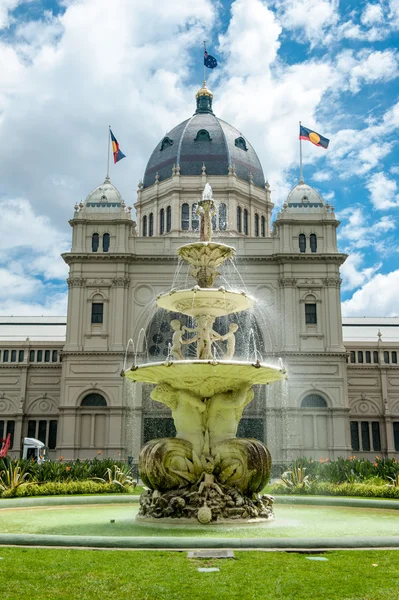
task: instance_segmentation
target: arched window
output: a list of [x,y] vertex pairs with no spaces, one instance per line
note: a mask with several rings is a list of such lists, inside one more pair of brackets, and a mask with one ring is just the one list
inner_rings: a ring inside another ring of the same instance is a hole
[[212,217],[211,221],[212,225],[212,230],[215,231],[217,226],[217,217],[215,213]]
[[197,231],[199,230],[199,216],[196,211],[197,209],[197,204],[193,204],[192,207],[192,217],[191,215],[192,230]]
[[97,252],[99,247],[99,235],[98,233],[94,233],[92,236],[92,250],[93,252]]
[[3,353],[3,362],[8,362],[9,360],[9,350],[4,350]]
[[248,210],[244,208],[243,228],[244,234],[247,235],[248,235]]
[[306,238],[305,234],[300,234],[299,237],[299,249],[302,253],[306,252]]
[[317,324],[317,306],[315,302],[311,302],[312,298],[310,295],[305,304],[305,323],[308,325],[313,325]]
[[262,216],[261,219],[261,236],[264,237],[265,237],[266,227],[266,220],[264,216]]
[[152,237],[154,232],[154,218],[153,213],[150,213],[149,218],[149,237]]
[[374,363],[378,363],[379,362],[378,351],[373,351],[373,361]]
[[327,403],[325,399],[320,395],[315,393],[307,395],[304,399],[303,399],[301,404],[301,408],[327,408]]
[[244,138],[240,136],[241,137],[236,138],[235,141],[235,146],[245,151],[249,150],[248,149]]
[[237,209],[237,230],[240,234],[242,231],[242,211],[241,207],[238,206]]
[[103,233],[103,239],[102,243],[103,247],[103,252],[108,252],[110,244],[110,235],[109,233],[105,233],[104,235]]
[[162,140],[160,150],[161,151],[170,146],[173,145],[173,140],[167,136]]
[[364,358],[363,351],[358,351],[358,363],[362,363],[364,362]]
[[163,235],[165,228],[165,212],[163,208],[160,211],[160,235]]
[[388,351],[384,351],[383,353],[384,359],[384,363],[388,364],[390,362],[389,359],[389,353]]
[[392,363],[397,364],[397,353],[398,352],[394,351],[392,353]]
[[147,235],[147,216],[144,216],[142,222],[142,233],[143,237],[146,237]]
[[166,232],[170,232],[171,230],[171,206],[168,206],[166,210]]
[[195,141],[212,141],[212,139],[210,136],[209,132],[205,129],[202,129],[198,131],[194,140]]
[[310,234],[310,246],[311,252],[316,252],[317,250],[317,238],[316,234]]
[[[22,350],[20,350],[18,354],[18,362],[23,362],[24,360],[24,351]],[[392,354],[394,354],[393,352]]]
[[219,207],[219,230],[223,231],[226,230],[227,226],[227,208],[225,203],[221,203]]
[[257,214],[255,214],[255,237],[259,237],[259,215]]
[[58,360],[58,354],[57,350],[53,350],[52,353],[52,362],[57,362]]
[[86,395],[81,402],[81,407],[106,407],[107,403],[105,399],[101,394],[95,393],[91,393],[87,395]]
[[182,203],[181,214],[181,228],[184,232],[185,231],[189,230],[189,205],[188,203],[184,203],[183,205]]

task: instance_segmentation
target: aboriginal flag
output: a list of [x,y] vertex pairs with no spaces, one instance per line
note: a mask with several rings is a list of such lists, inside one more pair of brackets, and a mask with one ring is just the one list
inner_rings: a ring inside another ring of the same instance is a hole
[[299,139],[309,141],[316,145],[327,149],[329,144],[330,140],[324,137],[310,129],[304,127],[300,124],[300,132]]
[[125,158],[125,156],[121,151],[119,147],[119,143],[118,142],[110,129],[111,140],[112,144],[112,149],[114,160],[114,164],[115,164],[120,160],[124,158]]
[[204,63],[205,67],[212,69],[216,67],[217,65],[217,60],[212,56],[208,54],[206,50],[204,50]]

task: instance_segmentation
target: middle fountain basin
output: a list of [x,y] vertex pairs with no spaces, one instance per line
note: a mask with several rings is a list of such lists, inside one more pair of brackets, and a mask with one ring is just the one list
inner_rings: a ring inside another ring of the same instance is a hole
[[195,317],[203,315],[207,315],[215,317],[219,317],[238,312],[244,311],[250,309],[254,304],[254,299],[244,292],[237,292],[214,288],[203,288],[195,287],[190,289],[174,291],[158,296],[157,303],[159,307],[172,312],[176,312]]
[[265,364],[234,361],[224,361],[184,360],[173,362],[156,362],[143,364],[123,372],[127,378],[137,382],[150,383],[154,384],[165,383],[176,389],[187,390],[205,398],[234,389],[245,383],[254,385],[268,383],[282,380],[286,378],[285,370]]

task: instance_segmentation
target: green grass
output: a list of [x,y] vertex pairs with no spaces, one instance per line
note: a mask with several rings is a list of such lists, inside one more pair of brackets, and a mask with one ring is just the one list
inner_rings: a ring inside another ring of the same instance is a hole
[[177,536],[262,538],[315,537],[380,536],[399,535],[399,516],[396,510],[343,507],[317,506],[275,505],[276,520],[260,525],[238,526],[234,525],[225,527],[193,525],[189,527],[177,524],[172,526],[157,524],[147,526],[134,522],[138,509],[138,504],[103,505],[30,507],[0,510],[0,533],[21,533],[67,535],[144,536]]
[[[32,600],[97,600],[102,597],[111,600],[232,600],[397,600],[399,596],[399,551],[337,551],[326,553],[327,562],[308,561],[305,554],[265,552],[235,552],[236,560],[188,560],[186,552],[164,552],[68,550],[11,548],[0,548],[0,584],[3,598],[10,600],[25,598]],[[217,573],[201,573],[197,571],[198,566],[217,566],[221,570]]]

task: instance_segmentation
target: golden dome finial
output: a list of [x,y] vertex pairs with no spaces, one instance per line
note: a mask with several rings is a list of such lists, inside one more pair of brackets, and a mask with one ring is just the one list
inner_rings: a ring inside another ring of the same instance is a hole
[[208,96],[211,98],[213,98],[213,94],[212,94],[211,90],[208,89],[206,85],[206,80],[204,80],[202,86],[196,95],[196,98],[198,98],[201,96]]

